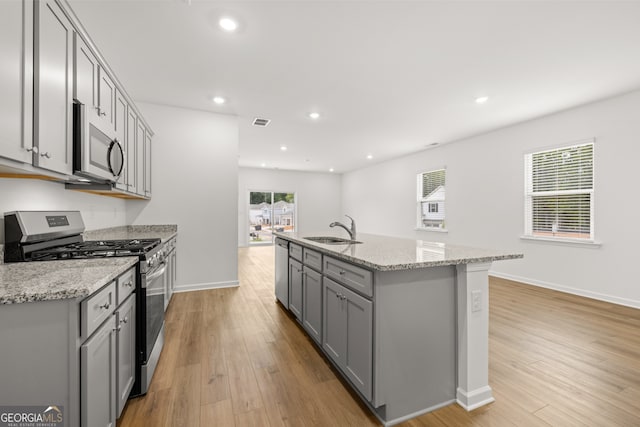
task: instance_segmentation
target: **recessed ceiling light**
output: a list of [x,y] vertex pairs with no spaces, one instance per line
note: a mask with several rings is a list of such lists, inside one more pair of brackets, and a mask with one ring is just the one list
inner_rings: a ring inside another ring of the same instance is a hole
[[321,115],[317,112],[313,112],[309,113],[309,115],[310,118],[315,120],[319,118],[320,116]]
[[334,168],[330,168],[329,171],[330,172],[334,172]]
[[261,167],[264,167],[262,168],[266,167],[266,163],[262,162],[264,163],[261,163]]
[[216,104],[220,105],[225,103],[226,101],[227,100],[223,97],[219,96],[215,96],[213,99],[213,102]]
[[236,30],[238,27],[238,22],[232,18],[228,17],[224,17],[219,20],[219,26],[224,30],[228,32],[232,32]]
[[476,98],[475,102],[478,104],[483,104],[487,102],[489,98],[488,96],[484,96]]
[[287,151],[287,147],[283,145],[283,146],[280,147],[280,150],[283,151]]
[[373,159],[373,155],[371,154],[369,154],[365,157],[369,160]]

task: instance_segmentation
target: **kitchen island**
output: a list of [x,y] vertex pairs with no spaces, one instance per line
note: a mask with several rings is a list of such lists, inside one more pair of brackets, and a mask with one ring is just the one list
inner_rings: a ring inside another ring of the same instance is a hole
[[[274,233],[279,238],[288,242],[288,278],[289,292],[287,306],[324,353],[384,425],[392,425],[455,402],[469,411],[494,401],[488,381],[488,271],[493,261],[522,258],[523,254],[359,233],[354,244],[328,244],[307,239],[319,236],[339,236],[334,233]],[[276,271],[276,277],[283,277],[282,271]]]

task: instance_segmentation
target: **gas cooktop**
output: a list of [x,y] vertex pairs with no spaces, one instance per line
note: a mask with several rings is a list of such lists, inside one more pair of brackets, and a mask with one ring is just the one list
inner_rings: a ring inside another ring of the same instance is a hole
[[161,243],[161,239],[155,239],[112,240],[87,241],[60,246],[57,246],[31,252],[31,260],[47,260],[66,259],[89,258],[120,256],[132,256],[141,255],[149,251]]

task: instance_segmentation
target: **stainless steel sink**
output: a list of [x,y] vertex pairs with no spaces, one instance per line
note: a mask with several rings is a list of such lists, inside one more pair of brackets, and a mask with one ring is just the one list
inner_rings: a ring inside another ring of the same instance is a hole
[[313,237],[305,237],[304,239],[312,241],[318,243],[332,245],[339,245],[358,244],[363,242],[336,237],[328,236],[315,236]]

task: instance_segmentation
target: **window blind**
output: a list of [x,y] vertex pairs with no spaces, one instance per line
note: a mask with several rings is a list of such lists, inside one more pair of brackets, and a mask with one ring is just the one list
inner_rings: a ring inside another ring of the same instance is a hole
[[593,224],[594,158],[594,143],[587,143],[537,152],[525,155],[525,181],[526,185],[525,196],[525,234],[530,236],[593,240],[594,236]]

